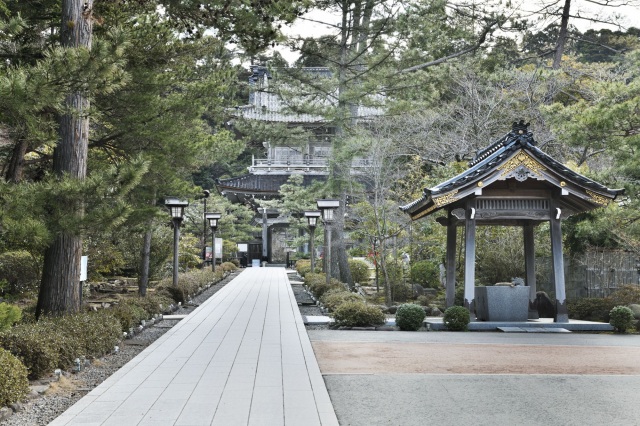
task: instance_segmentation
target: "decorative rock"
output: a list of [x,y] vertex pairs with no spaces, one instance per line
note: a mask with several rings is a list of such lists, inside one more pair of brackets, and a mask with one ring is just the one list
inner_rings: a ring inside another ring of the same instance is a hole
[[443,315],[439,308],[435,307],[432,307],[431,310],[431,316],[438,317],[442,316]]
[[24,409],[24,407],[21,403],[17,402],[12,404],[8,407],[15,413],[20,412]]
[[2,407],[1,409],[0,407],[0,421],[6,420],[7,419],[12,416],[13,412],[10,408],[6,407]]
[[389,314],[395,314],[397,310],[398,307],[396,306],[389,306],[387,310]]
[[425,294],[424,289],[421,285],[417,284],[413,284],[412,287],[414,298]]

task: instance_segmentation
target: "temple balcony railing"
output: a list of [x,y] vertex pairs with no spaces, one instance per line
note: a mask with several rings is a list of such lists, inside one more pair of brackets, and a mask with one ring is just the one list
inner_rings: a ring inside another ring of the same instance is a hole
[[[248,167],[249,172],[253,174],[282,173],[301,172],[315,174],[328,174],[330,161],[329,159],[324,157],[318,158],[300,158],[278,159],[256,159],[255,156],[252,160],[252,165]],[[352,159],[352,174],[361,173],[361,169],[371,167],[371,160],[368,158],[358,158]]]

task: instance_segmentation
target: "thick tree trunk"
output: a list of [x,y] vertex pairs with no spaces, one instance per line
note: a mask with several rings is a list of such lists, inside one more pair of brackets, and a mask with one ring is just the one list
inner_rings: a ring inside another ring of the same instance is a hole
[[571,0],[565,0],[561,21],[560,29],[556,46],[554,59],[552,67],[554,69],[559,69],[562,61],[562,56],[564,52],[567,39],[568,31],[568,25],[570,14],[570,10]]
[[[82,251],[82,239],[80,234],[66,229],[58,235],[45,252],[43,275],[36,313],[38,318],[43,314],[59,315],[79,311],[81,301],[80,280],[80,262]],[[53,169],[57,176],[65,175],[83,181],[86,176],[88,151],[89,119],[89,101],[86,95],[78,92],[68,94],[65,100],[66,112],[61,116],[59,130],[60,139],[54,151]],[[61,44],[68,48],[90,48],[92,35],[92,19],[91,15],[93,0],[62,0]],[[81,218],[83,214],[83,208],[80,201],[71,213]]]

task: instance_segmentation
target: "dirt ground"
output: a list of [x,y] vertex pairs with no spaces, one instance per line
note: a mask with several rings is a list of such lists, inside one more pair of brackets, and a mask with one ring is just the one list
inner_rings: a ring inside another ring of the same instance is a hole
[[475,344],[352,342],[311,341],[321,370],[323,374],[487,374],[566,374],[589,375],[640,375],[640,347],[602,347]]

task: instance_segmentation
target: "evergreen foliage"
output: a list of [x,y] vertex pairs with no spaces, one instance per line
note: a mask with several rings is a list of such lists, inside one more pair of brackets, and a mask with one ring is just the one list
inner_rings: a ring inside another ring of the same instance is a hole
[[610,323],[614,328],[616,332],[621,333],[626,333],[627,330],[633,326],[633,322],[634,318],[632,310],[626,306],[615,306],[610,312]]
[[379,307],[367,304],[360,301],[355,301],[353,302],[346,302],[339,305],[331,314],[335,322],[335,326],[340,327],[367,327],[371,326],[375,327],[380,326],[385,324],[386,319],[385,315]]
[[22,317],[22,313],[20,308],[16,306],[3,302],[0,305],[0,331],[4,330],[9,328],[20,321]]
[[461,306],[453,306],[446,309],[444,313],[443,320],[446,329],[452,331],[466,331],[470,320],[470,316],[469,311],[465,308]]
[[8,406],[13,403],[21,401],[29,392],[29,382],[27,376],[27,369],[17,358],[8,351],[0,348],[0,376],[3,380],[0,380],[0,407]]
[[423,326],[423,322],[426,316],[425,310],[421,306],[414,304],[401,304],[396,311],[396,324],[402,331],[417,331]]

